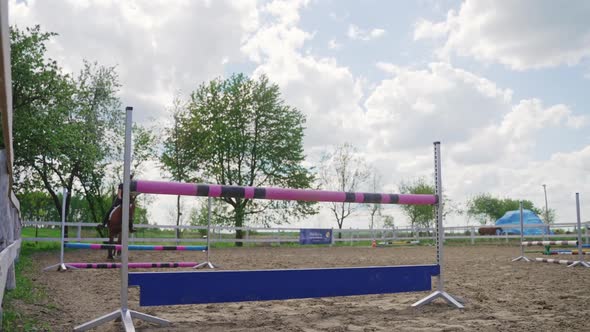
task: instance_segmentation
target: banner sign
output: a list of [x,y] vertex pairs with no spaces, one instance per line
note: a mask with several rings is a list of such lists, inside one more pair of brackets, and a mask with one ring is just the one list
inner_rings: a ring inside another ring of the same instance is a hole
[[303,245],[308,244],[332,244],[332,229],[300,229],[300,235],[299,244]]

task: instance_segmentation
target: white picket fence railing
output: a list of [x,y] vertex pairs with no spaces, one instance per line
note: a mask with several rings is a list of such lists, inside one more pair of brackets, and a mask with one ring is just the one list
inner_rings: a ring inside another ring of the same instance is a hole
[[[291,227],[247,227],[211,226],[211,242],[276,243],[299,243],[299,232],[301,228]],[[354,242],[375,240],[380,242],[434,240],[435,228],[362,229],[349,228],[347,229],[333,229],[333,242],[350,242],[351,246]],[[130,242],[165,242],[188,243],[206,243],[206,237],[199,235],[199,231],[206,232],[206,226],[168,225],[151,225],[137,224],[133,226],[138,231],[130,237]],[[481,226],[451,226],[445,227],[445,239],[469,240],[473,244],[480,239],[509,241],[509,239],[520,239],[519,233],[510,235],[505,230],[514,229],[520,230],[520,226],[501,226],[505,233],[498,235],[479,235],[478,230]],[[524,225],[524,228],[548,228],[552,230],[559,230],[555,234],[526,236],[528,238],[548,238],[573,239],[577,237],[575,223],[562,223],[547,225]],[[84,237],[82,230],[86,228],[93,229],[98,225],[94,223],[69,222],[65,224],[70,230],[75,229],[75,234],[69,234],[69,241],[105,241],[108,239],[95,237]],[[61,222],[33,222],[25,221],[22,226],[42,229],[61,226]],[[169,237],[142,237],[142,229],[170,230]],[[50,237],[37,236],[33,237],[23,237],[23,241],[59,241],[58,237]],[[589,243],[590,233],[590,221],[582,223],[585,243]],[[243,230],[243,239],[236,239],[232,236],[237,230]],[[182,236],[177,239],[175,230],[178,228],[182,232]]]
[[[0,304],[3,303],[4,291],[6,289],[12,289],[16,287],[15,273],[14,264],[20,249],[22,240],[20,239],[15,241],[5,248],[0,252]],[[0,318],[2,315],[2,309],[0,306]]]

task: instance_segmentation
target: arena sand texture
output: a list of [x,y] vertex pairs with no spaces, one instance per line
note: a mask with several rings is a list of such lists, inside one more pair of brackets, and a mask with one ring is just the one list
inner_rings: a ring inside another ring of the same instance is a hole
[[[130,288],[130,308],[170,320],[173,324],[168,327],[159,327],[135,320],[137,331],[541,331],[590,331],[590,268],[567,268],[561,265],[541,263],[509,262],[519,254],[519,247],[487,246],[446,246],[446,288],[449,293],[464,300],[467,309],[458,310],[438,301],[421,309],[413,309],[409,305],[429,294],[425,292],[263,302],[251,302],[199,305],[138,307],[138,288]],[[34,305],[20,305],[21,310],[35,315],[39,321],[46,321],[53,331],[67,331],[80,324],[110,312],[119,307],[120,270],[84,270],[60,272],[42,272],[42,268],[56,263],[59,256],[54,252],[36,255],[34,280],[47,290],[48,297],[45,303]],[[253,247],[251,248],[212,249],[212,261],[226,269],[256,269],[421,264],[434,262],[434,247],[374,248],[347,247],[319,248]],[[198,252],[144,252],[132,251],[129,261],[202,261],[206,254]],[[65,255],[67,262],[105,262],[106,251],[68,250]],[[111,322],[96,329],[98,331],[123,331],[120,323]],[[44,309],[47,304],[54,305],[57,309]],[[542,257],[531,253],[530,257]]]

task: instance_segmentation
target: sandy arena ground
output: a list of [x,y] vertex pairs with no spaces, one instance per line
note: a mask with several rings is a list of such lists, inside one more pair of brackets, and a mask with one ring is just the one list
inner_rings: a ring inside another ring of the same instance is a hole
[[[134,322],[138,331],[546,331],[590,331],[590,269],[570,268],[558,264],[510,262],[519,252],[518,247],[478,246],[446,247],[446,291],[465,300],[466,310],[453,309],[442,302],[437,302],[419,310],[410,308],[412,303],[426,296],[429,292],[263,302],[248,302],[206,305],[138,307],[138,289],[130,289],[130,308],[170,320],[173,324],[168,327],[159,327],[139,321]],[[22,309],[36,314],[40,321],[46,321],[56,331],[67,331],[80,324],[110,312],[119,307],[120,270],[90,270],[59,272],[41,272],[42,268],[56,263],[58,258],[54,252],[36,256],[36,281],[44,286],[49,296],[48,303]],[[226,269],[249,269],[421,264],[434,262],[434,249],[430,247],[378,248],[339,247],[335,248],[302,248],[258,247],[250,248],[212,250],[212,261]],[[205,254],[198,252],[150,252],[132,251],[129,261],[203,261]],[[66,251],[66,262],[104,262],[106,253],[101,251]],[[96,331],[124,331],[119,323],[110,322]],[[43,308],[48,304],[56,305],[57,310],[49,311]],[[562,256],[564,260],[573,256]]]

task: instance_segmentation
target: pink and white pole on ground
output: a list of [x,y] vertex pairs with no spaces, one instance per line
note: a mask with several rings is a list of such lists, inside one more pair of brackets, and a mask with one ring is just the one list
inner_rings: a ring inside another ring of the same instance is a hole
[[570,246],[576,246],[578,245],[578,241],[526,241],[521,243],[524,246],[542,246],[551,245]]
[[541,262],[558,264],[567,265],[571,265],[575,263],[577,261],[565,260],[554,259],[540,258],[535,258],[536,263],[537,262]]
[[[142,268],[146,269],[151,268],[173,268],[194,267],[200,263],[197,262],[128,262],[128,268]],[[79,269],[108,269],[121,268],[122,263],[85,263],[78,262],[74,263],[68,263],[69,266]]]

